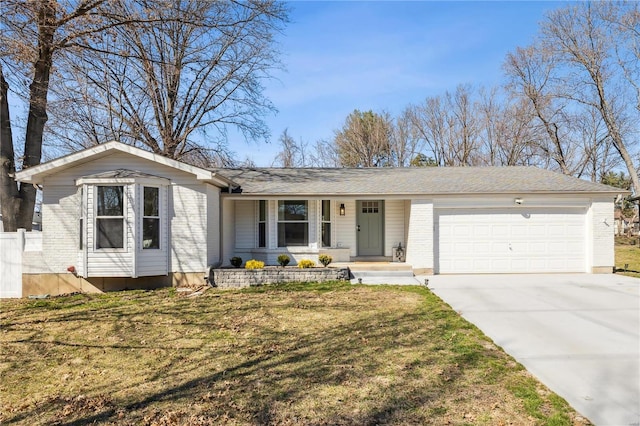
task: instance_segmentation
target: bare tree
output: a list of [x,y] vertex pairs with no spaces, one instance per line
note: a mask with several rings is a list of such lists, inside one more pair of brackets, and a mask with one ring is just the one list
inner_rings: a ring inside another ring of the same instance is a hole
[[312,164],[317,167],[337,168],[341,166],[339,153],[335,144],[334,141],[322,140],[318,140],[312,147],[308,156],[310,164]]
[[392,128],[391,117],[386,113],[378,114],[371,111],[362,112],[355,109],[347,118],[342,128],[336,131],[334,140],[341,165],[345,167],[382,167],[392,165],[390,141]]
[[[216,138],[224,134],[227,125],[237,126],[249,138],[264,137],[269,133],[260,118],[273,107],[262,95],[262,80],[277,62],[272,38],[286,19],[286,6],[271,0],[251,0],[247,2],[169,2],[162,0],[53,0],[32,1],[4,0],[0,20],[0,179],[0,199],[5,230],[14,230],[18,227],[30,228],[37,189],[29,185],[20,185],[13,181],[13,172],[40,164],[48,111],[55,119],[65,117],[60,126],[48,126],[69,141],[81,141],[79,145],[66,145],[74,149],[114,139],[148,147],[152,151],[174,158],[200,158],[207,153],[195,132]],[[24,150],[15,151],[7,96],[11,90],[30,105],[24,132]],[[49,102],[56,104],[52,112]]]
[[499,96],[498,87],[488,91],[481,91],[478,103],[478,114],[482,155],[481,158],[484,163],[492,166],[539,165],[538,151],[534,142],[535,136],[532,126],[533,115],[529,106],[525,101],[519,99],[509,100]]
[[563,8],[550,13],[542,25],[542,34],[541,45],[547,50],[561,63],[566,71],[562,76],[563,90],[560,94],[565,98],[594,109],[599,113],[606,127],[614,147],[622,159],[629,173],[636,195],[640,189],[640,183],[632,155],[628,149],[636,142],[628,133],[633,126],[637,132],[638,115],[637,102],[630,102],[631,97],[637,94],[637,86],[629,84],[630,78],[625,79],[625,70],[637,69],[637,61],[633,67],[628,63],[624,69],[616,59],[622,57],[618,50],[626,44],[638,46],[637,30],[620,31],[620,27],[610,25],[611,22],[623,22],[623,16],[637,16],[638,6],[634,2],[622,3],[613,8],[606,2],[580,4]]
[[262,82],[278,64],[273,37],[286,20],[287,10],[283,3],[270,0],[256,0],[244,2],[213,2],[206,0],[193,0],[186,2],[167,2],[158,7],[153,0],[138,0],[140,6],[126,9],[129,15],[152,21],[153,25],[142,25],[136,22],[119,27],[115,34],[106,34],[99,41],[99,48],[84,52],[83,60],[67,64],[75,80],[64,87],[65,92],[76,92],[75,110],[79,103],[84,110],[84,118],[69,136],[68,141],[80,140],[75,134],[90,135],[92,140],[101,141],[115,139],[144,146],[156,153],[176,159],[184,159],[191,150],[214,145],[224,146],[228,125],[238,129],[250,140],[267,140],[269,132],[262,117],[275,109],[264,96]]
[[595,109],[591,108],[585,111],[580,120],[576,120],[574,124],[574,132],[582,142],[581,147],[587,160],[583,168],[576,176],[580,177],[584,176],[589,177],[592,182],[602,182],[603,176],[610,174],[613,170],[618,168],[622,162],[620,157],[616,152],[606,127],[599,113]]
[[289,134],[287,129],[285,129],[279,139],[281,149],[276,156],[274,164],[279,166],[288,168],[297,167],[305,167],[307,164],[306,158],[307,154],[307,144],[302,142],[298,143]]
[[393,121],[393,125],[391,133],[390,144],[390,148],[393,166],[400,167],[408,167],[416,157],[422,151],[425,144],[418,131],[413,124],[412,116],[413,112],[409,106]]
[[427,156],[433,158],[439,166],[463,166],[476,165],[481,163],[479,148],[479,125],[476,110],[476,106],[472,98],[472,87],[467,85],[459,85],[454,93],[447,92],[442,96],[427,98],[424,104],[413,108],[410,116],[415,130],[420,136],[425,144]]
[[568,134],[568,123],[566,111],[567,102],[559,97],[558,93],[557,78],[555,74],[557,67],[557,59],[547,50],[532,46],[525,48],[517,48],[515,52],[507,55],[505,66],[511,88],[527,101],[536,120],[537,124],[532,121],[530,123],[538,126],[538,148],[542,151],[544,156],[554,161],[562,173],[569,175],[573,174],[571,141]]
[[[32,219],[36,198],[36,189],[30,185],[18,185],[12,177],[17,169],[24,169],[40,164],[45,124],[47,120],[47,101],[53,69],[54,59],[75,49],[81,43],[100,33],[121,24],[122,20],[108,21],[104,19],[104,11],[109,3],[104,0],[88,0],[76,2],[60,2],[53,0],[26,2],[15,0],[4,0],[0,17],[0,197],[4,229],[11,232],[20,227],[31,230]],[[22,155],[17,165],[8,99],[10,89],[29,104],[24,134]]]

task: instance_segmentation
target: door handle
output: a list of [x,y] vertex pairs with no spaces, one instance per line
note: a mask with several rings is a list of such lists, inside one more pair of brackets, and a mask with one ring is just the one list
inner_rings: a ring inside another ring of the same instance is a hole
[[357,231],[360,232],[360,225],[357,225]]

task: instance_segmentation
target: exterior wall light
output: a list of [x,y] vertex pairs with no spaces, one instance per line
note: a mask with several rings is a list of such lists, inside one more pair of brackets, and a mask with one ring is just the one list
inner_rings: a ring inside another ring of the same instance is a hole
[[515,198],[514,203],[517,205],[522,205],[523,203],[523,199],[521,198]]
[[346,212],[346,211],[344,203],[341,203],[339,209],[339,215],[341,216],[345,216]]

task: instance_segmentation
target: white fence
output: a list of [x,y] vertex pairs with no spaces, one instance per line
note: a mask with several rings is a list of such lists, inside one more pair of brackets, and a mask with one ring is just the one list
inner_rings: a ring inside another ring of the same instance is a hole
[[42,251],[42,234],[39,232],[26,232],[22,228],[16,232],[0,232],[0,298],[18,298],[22,297],[22,268],[23,252],[38,251]]

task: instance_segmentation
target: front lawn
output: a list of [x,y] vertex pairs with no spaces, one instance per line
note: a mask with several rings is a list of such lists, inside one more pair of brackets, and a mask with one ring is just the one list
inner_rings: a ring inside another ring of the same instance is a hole
[[566,425],[584,422],[564,401],[535,380],[518,364],[428,290],[416,287],[367,287],[332,282],[328,284],[296,284],[231,291],[210,290],[198,297],[187,297],[171,289],[71,296],[44,300],[8,300],[0,303],[0,424],[39,424],[76,425],[89,423],[145,425],[274,424],[345,424],[524,425],[535,424]]
[[[636,277],[640,277],[640,246],[631,243],[637,243],[637,238],[630,239],[623,237],[616,237],[615,252],[615,264],[616,270],[625,275]],[[624,267],[628,264],[627,268]]]

